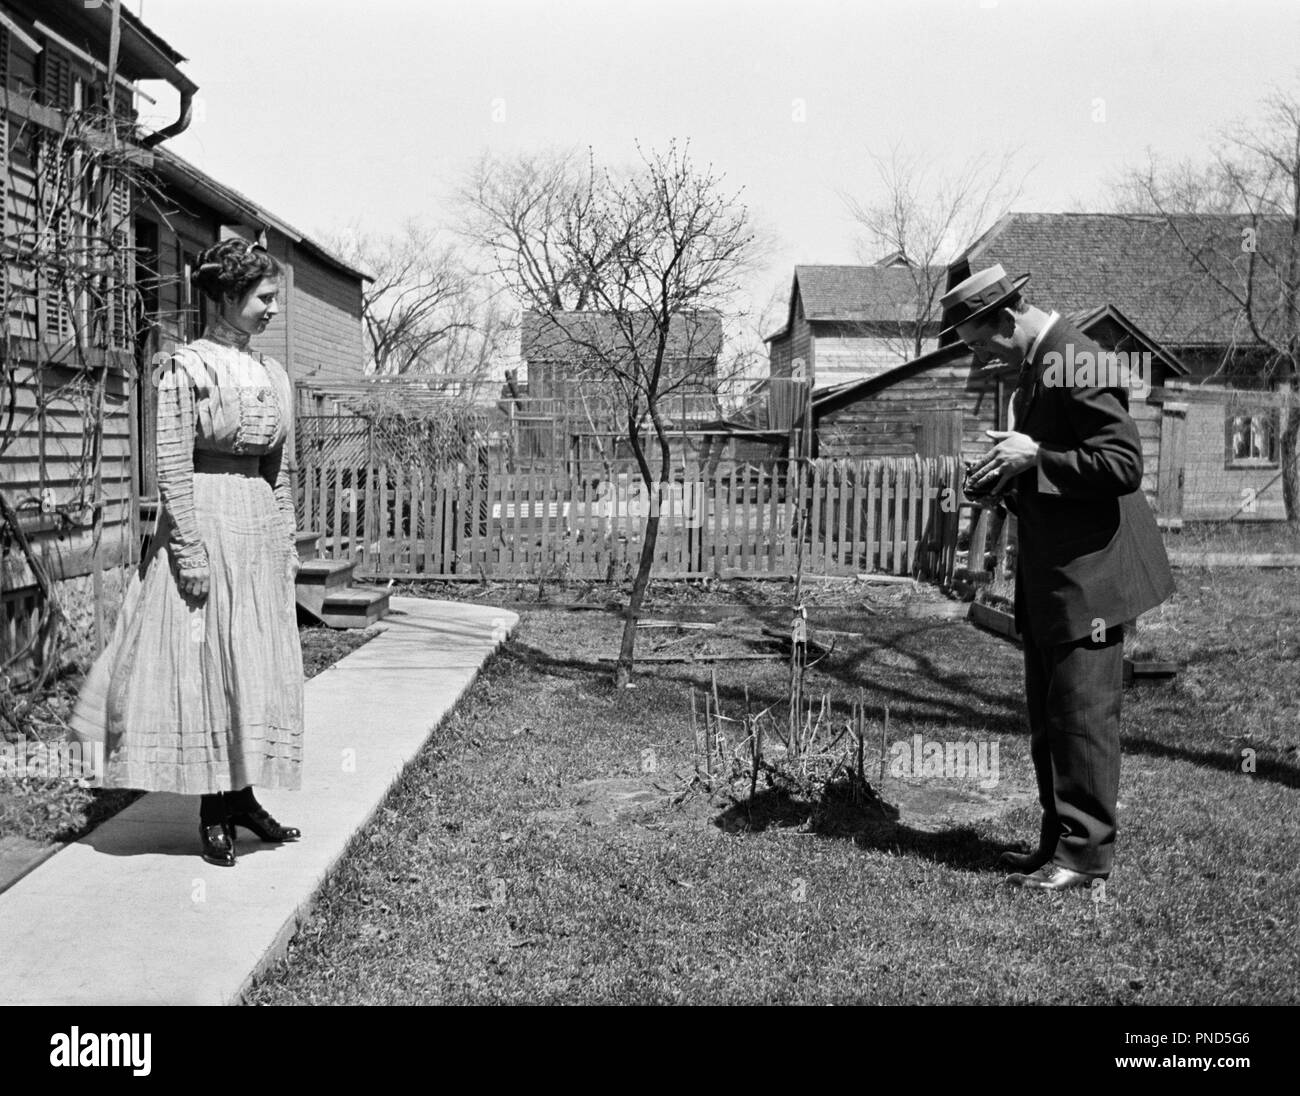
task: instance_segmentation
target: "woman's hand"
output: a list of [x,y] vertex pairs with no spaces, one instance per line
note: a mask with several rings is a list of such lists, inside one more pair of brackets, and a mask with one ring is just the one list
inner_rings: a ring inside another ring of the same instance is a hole
[[209,569],[206,564],[200,567],[193,567],[178,570],[178,587],[183,595],[200,602],[206,599],[209,591]]
[[289,556],[287,566],[290,582],[296,582],[296,577],[301,568],[301,561],[295,549]]

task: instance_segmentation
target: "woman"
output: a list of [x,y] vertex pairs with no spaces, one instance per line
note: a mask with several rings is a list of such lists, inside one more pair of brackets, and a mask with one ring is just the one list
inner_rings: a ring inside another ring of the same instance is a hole
[[71,720],[74,734],[86,741],[104,741],[103,786],[200,794],[200,834],[204,860],[227,867],[236,863],[236,825],[268,842],[296,841],[301,832],[278,823],[254,798],[253,785],[299,788],[303,721],[303,672],[293,584],[298,567],[292,487],[284,447],[289,439],[293,395],[283,366],[249,350],[250,337],[264,331],[278,311],[279,267],[265,249],[231,238],[202,252],[193,280],[214,304],[216,316],[200,337],[158,367],[157,475],[162,509],[155,536],[128,588],[112,638],[87,677]]

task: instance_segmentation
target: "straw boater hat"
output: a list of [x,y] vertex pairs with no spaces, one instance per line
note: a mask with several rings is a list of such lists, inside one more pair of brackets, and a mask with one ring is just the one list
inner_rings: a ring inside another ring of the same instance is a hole
[[973,321],[993,311],[1017,295],[1031,277],[1027,274],[1011,280],[999,263],[970,276],[942,296],[940,302],[942,316],[947,325],[940,335],[945,336],[954,332],[959,325]]

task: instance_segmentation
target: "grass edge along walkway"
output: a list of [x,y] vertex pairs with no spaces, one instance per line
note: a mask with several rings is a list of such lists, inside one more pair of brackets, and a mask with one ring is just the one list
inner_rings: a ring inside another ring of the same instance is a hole
[[239,830],[239,861],[233,869],[210,866],[200,859],[196,798],[152,792],[48,860],[0,897],[0,1004],[212,1004],[237,1002],[258,972],[281,953],[316,892],[411,759],[472,682],[486,659],[519,623],[517,614],[493,607],[395,597],[381,635],[307,683],[303,791],[258,793],[270,812],[305,831],[303,841],[282,846],[262,845],[247,831]]

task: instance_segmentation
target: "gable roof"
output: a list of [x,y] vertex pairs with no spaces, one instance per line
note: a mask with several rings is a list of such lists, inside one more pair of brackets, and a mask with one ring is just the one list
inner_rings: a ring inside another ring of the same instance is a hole
[[[764,339],[769,342],[784,335],[791,327],[796,299],[802,302],[805,317],[811,322],[826,321],[890,324],[911,324],[916,316],[916,287],[910,267],[900,261],[883,266],[896,256],[889,256],[879,265],[799,265],[795,267],[786,319],[781,328]],[[926,321],[938,325],[937,299]],[[935,268],[938,284],[942,285],[941,268]]]
[[362,281],[374,281],[373,277],[355,267],[233,188],[215,179],[169,149],[158,147],[153,150],[155,169],[161,177],[185,192],[194,195],[224,214],[244,218],[251,222],[272,228],[321,261],[350,276]]
[[[949,285],[999,262],[1010,275],[1031,274],[1026,294],[1032,302],[1067,314],[1091,309],[1098,300],[1114,302],[1154,341],[1173,346],[1223,346],[1232,342],[1255,343],[1235,301],[1198,264],[1198,259],[1221,280],[1244,291],[1250,254],[1242,248],[1242,230],[1252,225],[1245,215],[1181,215],[1169,217],[1145,214],[1007,213],[949,266]],[[1277,242],[1285,218],[1269,218],[1259,224],[1257,286],[1281,287],[1268,272],[1269,257],[1282,249]]]
[[1144,350],[1165,363],[1170,370],[1181,376],[1188,376],[1191,370],[1170,350],[1153,340],[1112,303],[1069,314],[1066,318],[1073,326],[1086,333],[1108,320],[1127,332]]
[[[609,312],[593,311],[545,313],[530,309],[523,313],[521,333],[521,355],[525,362],[572,362],[594,352],[609,353],[624,348],[615,316]],[[723,337],[721,314],[710,310],[675,315],[670,323],[666,355],[675,360],[685,359],[703,361],[716,357],[721,353]],[[638,323],[636,333],[639,339],[652,340],[655,330],[652,316],[646,312]]]

